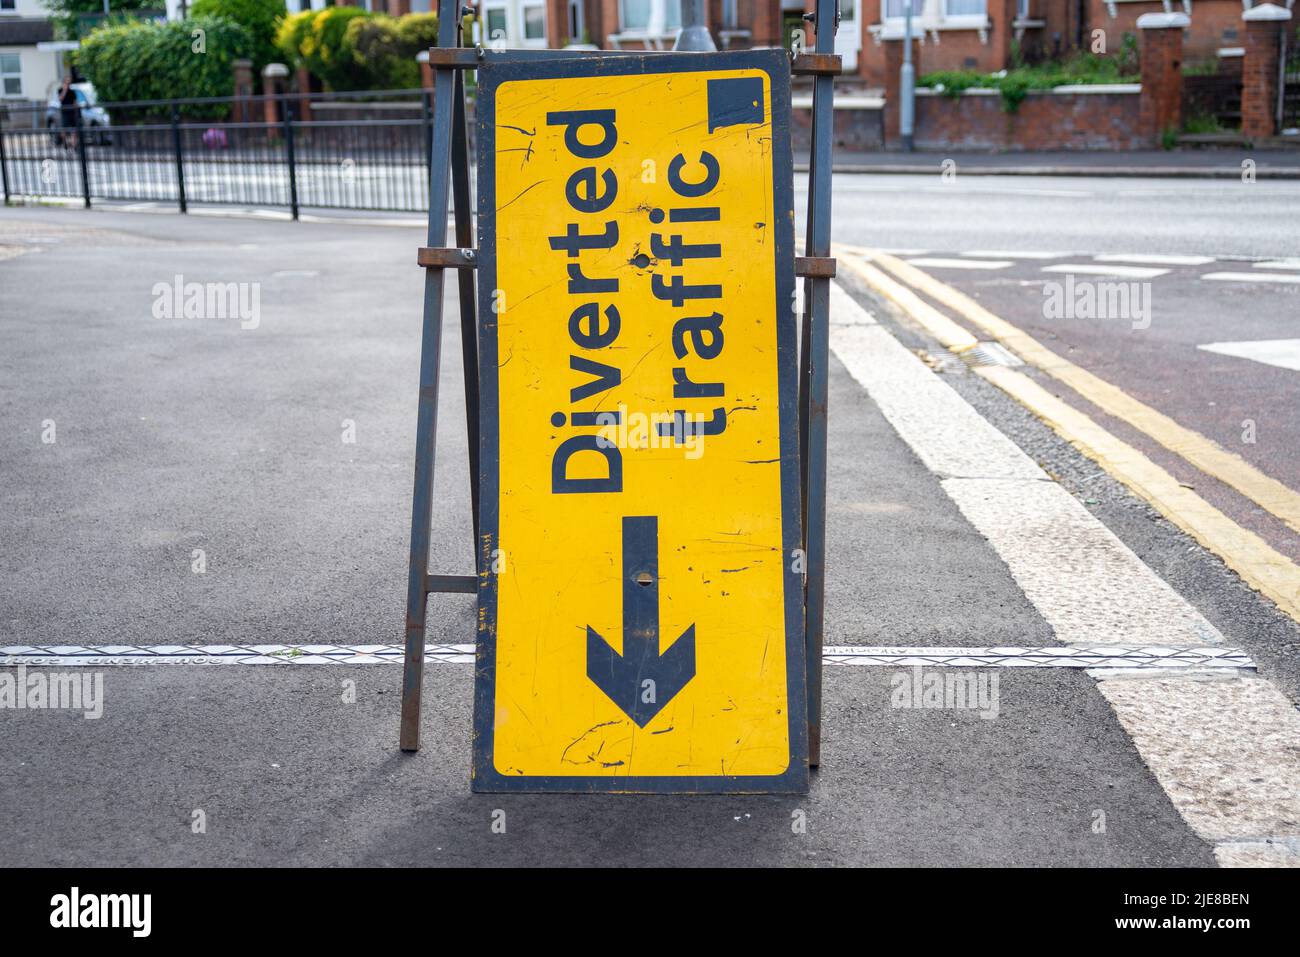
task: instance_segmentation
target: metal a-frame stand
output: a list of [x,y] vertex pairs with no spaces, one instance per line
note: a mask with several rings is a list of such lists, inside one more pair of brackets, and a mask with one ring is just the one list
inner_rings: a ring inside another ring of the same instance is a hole
[[[432,593],[477,593],[480,575],[430,575],[429,562],[445,271],[457,270],[460,311],[476,562],[484,567],[484,556],[478,554],[479,506],[479,413],[475,225],[471,193],[464,73],[485,64],[560,58],[643,55],[645,51],[488,50],[463,46],[461,15],[473,13],[458,0],[439,0],[439,45],[429,51],[434,80],[427,245],[419,250],[416,262],[426,269],[406,625],[400,741],[402,751],[418,751],[428,595]],[[830,248],[833,79],[840,69],[840,58],[832,52],[839,19],[838,0],[817,0],[816,13],[807,16],[814,25],[828,24],[830,29],[816,29],[814,52],[792,56],[791,73],[815,76],[805,255],[796,259],[796,275],[805,281],[800,353],[799,402],[802,524],[805,566],[805,627],[810,765],[820,762],[822,636],[824,613],[827,366],[829,359],[829,281],[836,274]],[[445,246],[449,201],[454,210],[455,246]]]

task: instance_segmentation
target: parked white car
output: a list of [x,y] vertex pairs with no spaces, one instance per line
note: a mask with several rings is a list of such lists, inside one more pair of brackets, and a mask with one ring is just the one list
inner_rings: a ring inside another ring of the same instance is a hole
[[[72,85],[81,108],[83,129],[87,137],[87,143],[95,143],[105,145],[112,144],[112,134],[108,131],[111,126],[111,120],[106,110],[97,105],[96,95],[93,85],[88,82],[79,82]],[[62,116],[62,108],[59,98],[60,85],[55,85],[48,94],[45,116],[46,127],[56,145],[63,145],[67,131],[64,127]]]

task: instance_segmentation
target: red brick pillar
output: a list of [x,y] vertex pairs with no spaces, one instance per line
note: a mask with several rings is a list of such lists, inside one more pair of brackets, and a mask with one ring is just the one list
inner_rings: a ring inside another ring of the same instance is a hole
[[1158,145],[1165,131],[1181,132],[1183,32],[1191,21],[1184,13],[1148,13],[1140,16],[1136,24],[1140,32],[1140,66],[1141,82],[1139,132],[1151,145]]
[[870,81],[869,74],[873,67],[877,71],[880,65],[874,62],[879,53],[878,46],[874,37],[869,30],[870,26],[881,22],[884,0],[861,0],[859,7],[859,48],[857,62],[857,73],[863,81]]
[[559,49],[564,47],[569,38],[568,15],[568,0],[546,0],[545,5],[546,24],[545,29],[547,44],[548,48]]
[[270,63],[265,66],[262,72],[264,101],[264,122],[271,125],[267,131],[268,139],[278,139],[278,125],[280,121],[279,100],[272,98],[277,94],[285,92],[285,86],[289,71],[286,65],[278,63]]
[[[904,57],[904,43],[901,34],[893,35],[882,31],[881,44],[883,49],[885,113],[884,118],[884,145],[888,148],[901,145],[900,122],[901,99],[900,82],[900,72]],[[914,36],[912,42],[912,60],[914,75],[918,79],[922,75],[920,36]]]
[[434,86],[433,70],[429,61],[429,50],[422,50],[417,54],[416,59],[420,66],[422,87],[427,90],[432,90]]
[[[756,47],[765,46],[783,46],[784,40],[782,33],[782,15],[779,0],[752,0],[752,17],[748,25],[751,32],[751,45]],[[740,6],[741,25],[745,25],[745,8]]]
[[234,100],[232,112],[232,120],[237,123],[251,122],[255,119],[253,115],[250,102],[255,92],[255,88],[252,67],[252,61],[247,59],[237,59],[232,62],[234,82]]
[[311,90],[311,74],[306,66],[298,65],[295,76],[296,91],[300,94],[297,98],[298,113],[297,118],[304,121],[312,121]]
[[1276,115],[1281,34],[1289,27],[1292,12],[1273,4],[1261,4],[1245,12],[1242,17],[1245,29],[1242,98],[1242,135],[1248,139],[1259,139],[1273,136],[1276,132]]

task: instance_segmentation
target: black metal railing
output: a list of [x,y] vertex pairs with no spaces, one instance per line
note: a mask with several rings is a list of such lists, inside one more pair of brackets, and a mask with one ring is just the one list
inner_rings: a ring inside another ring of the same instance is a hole
[[[184,213],[193,203],[288,208],[296,219],[301,207],[422,212],[427,208],[432,102],[427,90],[409,90],[359,94],[285,94],[229,100],[198,99],[86,105],[68,111],[76,121],[65,126],[63,110],[37,107],[10,109],[0,120],[0,165],[6,204],[12,198],[81,200],[88,207],[94,200],[173,203]],[[94,122],[105,111],[112,119],[110,126]]]

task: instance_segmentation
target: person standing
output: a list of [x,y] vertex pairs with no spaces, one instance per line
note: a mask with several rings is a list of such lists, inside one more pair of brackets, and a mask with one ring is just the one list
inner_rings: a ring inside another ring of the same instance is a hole
[[78,104],[76,90],[73,88],[71,74],[65,74],[59,93],[61,124],[63,128],[63,144],[69,148],[75,148],[77,144],[77,118]]

